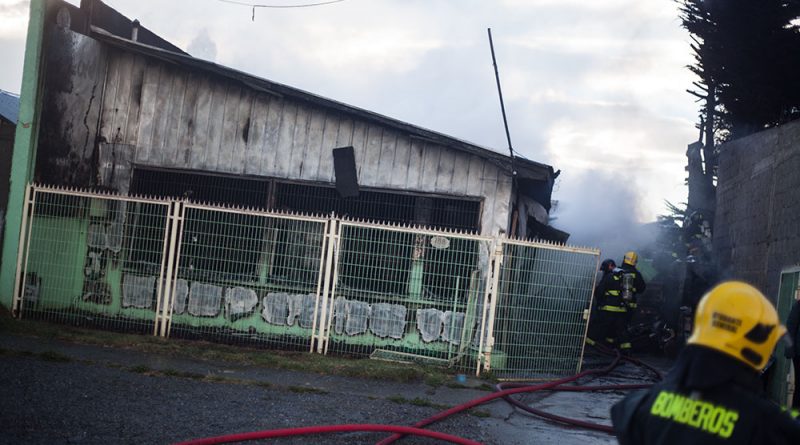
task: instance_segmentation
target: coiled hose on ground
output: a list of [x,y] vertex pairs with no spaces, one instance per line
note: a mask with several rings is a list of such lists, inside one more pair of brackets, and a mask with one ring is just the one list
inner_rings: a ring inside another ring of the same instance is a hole
[[477,444],[478,442],[447,434],[423,429],[422,428],[459,413],[496,399],[501,398],[521,410],[553,421],[612,434],[613,430],[609,426],[560,416],[531,407],[511,397],[515,394],[543,391],[597,391],[642,389],[651,386],[650,384],[621,384],[585,386],[565,385],[588,376],[608,374],[623,362],[628,362],[644,368],[653,373],[657,380],[662,378],[659,371],[639,360],[623,356],[606,348],[598,348],[600,352],[614,355],[612,362],[603,368],[585,370],[575,375],[543,383],[534,384],[524,383],[500,383],[496,385],[496,392],[453,407],[416,423],[411,427],[403,426],[368,424],[354,424],[302,427],[243,433],[199,439],[182,442],[177,445],[210,445],[282,437],[318,434],[348,432],[390,432],[395,434],[380,441],[377,445],[388,445],[407,435],[419,435],[458,444]]

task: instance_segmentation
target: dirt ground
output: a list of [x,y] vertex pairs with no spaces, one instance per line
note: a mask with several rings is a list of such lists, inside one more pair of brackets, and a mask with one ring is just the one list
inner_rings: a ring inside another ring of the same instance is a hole
[[[0,443],[83,444],[117,443],[160,444],[196,438],[267,429],[346,423],[378,423],[408,425],[456,404],[490,393],[485,382],[470,378],[467,386],[407,383],[327,375],[226,362],[195,360],[148,352],[68,342],[4,332],[0,338]],[[488,444],[611,444],[617,441],[608,434],[567,427],[521,413],[502,401],[493,401],[469,413],[458,414],[430,428]],[[609,407],[625,394],[618,392],[601,393],[539,393],[522,396],[523,401],[558,414],[609,424]],[[373,444],[386,435],[378,433],[352,433],[273,440],[265,443],[282,444]],[[603,377],[592,380],[597,384],[641,381],[647,376],[628,364]],[[407,438],[398,443],[430,443],[433,439]]]

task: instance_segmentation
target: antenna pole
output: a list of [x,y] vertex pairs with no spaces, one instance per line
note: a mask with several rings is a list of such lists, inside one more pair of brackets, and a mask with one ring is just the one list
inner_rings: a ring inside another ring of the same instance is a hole
[[512,160],[514,157],[514,153],[510,136],[502,92],[501,87],[499,75],[493,44],[492,37],[491,28],[487,28],[493,64],[496,80],[500,103],[503,120],[508,143],[508,147]]

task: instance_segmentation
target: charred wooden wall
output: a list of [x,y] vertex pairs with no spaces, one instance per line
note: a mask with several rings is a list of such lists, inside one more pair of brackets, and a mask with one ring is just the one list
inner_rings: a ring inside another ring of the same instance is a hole
[[309,101],[266,92],[211,72],[189,68],[113,47],[69,29],[54,27],[48,39],[42,121],[35,178],[40,182],[84,187],[99,186],[127,192],[131,174],[109,175],[99,170],[110,168],[128,172],[137,166],[158,167],[328,183],[334,182],[332,148],[353,145],[361,188],[396,189],[425,193],[482,198],[482,232],[495,234],[507,228],[512,190],[511,174],[490,160],[414,136],[400,130]]

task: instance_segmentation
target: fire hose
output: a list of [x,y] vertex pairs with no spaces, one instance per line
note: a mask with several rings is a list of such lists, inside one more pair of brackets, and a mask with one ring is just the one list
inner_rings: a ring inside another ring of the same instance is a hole
[[[511,397],[515,394],[528,393],[539,391],[570,391],[577,392],[643,389],[651,384],[620,384],[587,386],[565,385],[588,376],[608,374],[623,362],[628,362],[652,372],[657,379],[661,378],[661,372],[641,361],[615,353],[613,361],[605,367],[586,370],[572,376],[533,385],[526,383],[500,383],[496,385],[496,392],[453,407],[416,423],[411,427],[388,425],[362,424],[330,425],[269,430],[213,437],[182,442],[177,445],[210,445],[280,437],[345,432],[390,432],[395,434],[380,441],[376,445],[388,445],[409,434],[432,438],[458,444],[476,444],[477,442],[451,435],[423,429],[423,428],[453,415],[470,409],[482,404],[501,398],[514,406],[527,412],[553,421],[612,434],[613,430],[610,426],[564,417],[531,407]],[[601,352],[610,353],[608,349],[599,348]]]

